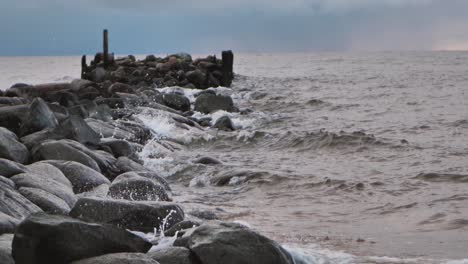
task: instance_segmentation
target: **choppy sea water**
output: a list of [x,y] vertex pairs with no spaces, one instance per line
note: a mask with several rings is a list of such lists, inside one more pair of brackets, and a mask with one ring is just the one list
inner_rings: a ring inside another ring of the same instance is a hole
[[[187,130],[176,125],[165,113],[147,109],[138,116],[161,137],[178,143],[176,149],[169,151],[149,142],[141,154],[146,164],[171,180],[174,191],[174,200],[180,203],[188,214],[244,223],[285,245],[297,258],[298,263],[468,263],[468,114],[468,52],[382,52],[353,54],[237,54],[235,58],[236,79],[231,89],[219,87],[218,92],[231,95],[241,109],[251,109],[252,113],[244,114],[219,112],[211,115],[214,120],[226,114],[231,116],[237,128],[235,132],[191,129]],[[15,82],[38,83],[54,81],[68,81],[79,76],[79,57],[0,58],[0,85],[6,88]],[[200,156],[209,156],[221,160],[224,165],[208,166],[191,163]],[[185,93],[193,102],[193,91],[176,88],[162,88],[163,92],[176,91]]]

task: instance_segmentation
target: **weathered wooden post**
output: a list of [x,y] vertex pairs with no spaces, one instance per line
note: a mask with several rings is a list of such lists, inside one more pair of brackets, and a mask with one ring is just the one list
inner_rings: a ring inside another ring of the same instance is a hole
[[227,50],[229,51],[222,51],[222,70],[223,76],[222,85],[226,87],[230,87],[232,83],[233,77],[233,64],[234,56],[232,50]]
[[88,68],[86,60],[86,55],[83,55],[81,59],[81,79],[86,79],[87,71],[88,73]]
[[103,34],[103,58],[104,66],[107,66],[109,63],[109,58],[108,41],[108,30],[106,29],[104,29]]

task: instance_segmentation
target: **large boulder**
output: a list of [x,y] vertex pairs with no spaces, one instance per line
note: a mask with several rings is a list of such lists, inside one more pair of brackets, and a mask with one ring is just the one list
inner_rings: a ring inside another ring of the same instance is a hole
[[138,159],[138,155],[135,153],[139,151],[144,147],[140,145],[135,143],[131,143],[125,140],[121,140],[117,139],[108,138],[106,139],[102,139],[101,141],[101,145],[109,147],[115,157],[120,157],[122,156],[127,157],[133,160],[134,160]]
[[54,132],[54,133],[63,135],[63,138],[71,139],[79,142],[83,144],[92,144],[96,145],[100,143],[100,135],[94,130],[81,118],[73,115],[61,122],[60,124]]
[[79,193],[88,192],[99,186],[103,184],[110,184],[110,182],[105,176],[89,167],[77,162],[72,161],[56,160],[47,160],[42,162],[51,164],[59,169],[72,184],[74,193],[78,194]]
[[186,97],[183,95],[178,94],[174,93],[170,93],[168,94],[163,94],[163,101],[165,105],[172,108],[180,111],[185,112],[190,110],[190,100]]
[[48,213],[55,214],[67,215],[71,209],[69,205],[65,201],[53,194],[37,188],[22,187],[19,189],[19,193],[20,193],[29,200],[38,206],[43,210]]
[[63,174],[61,170],[54,166],[53,165],[41,162],[37,162],[26,166],[29,171],[35,174],[39,174],[45,176],[46,176],[50,179],[58,182],[64,185],[70,189],[72,189],[72,185],[68,178]]
[[207,114],[213,112],[220,110],[224,110],[225,111],[230,112],[234,111],[234,106],[232,98],[229,96],[220,95],[216,95],[209,93],[203,93],[196,98],[195,105],[195,111],[196,111]]
[[38,161],[45,160],[65,160],[74,161],[80,163],[89,167],[99,172],[101,171],[96,161],[86,154],[78,149],[71,146],[66,142],[54,141],[44,141],[33,148],[31,152],[33,156],[34,160]]
[[147,254],[137,253],[115,253],[113,254],[108,254],[96,257],[75,261],[69,264],[161,264],[151,258]]
[[202,71],[197,69],[197,70],[192,71],[188,71],[186,74],[187,80],[191,83],[192,83],[197,87],[203,87],[206,81],[206,74]]
[[0,231],[4,232],[8,232],[17,222],[16,220],[26,217],[32,213],[42,211],[41,209],[19,193],[15,188],[15,185],[13,181],[6,178],[0,176]]
[[14,260],[12,257],[11,252],[12,248],[13,234],[5,234],[0,236],[0,263],[5,264],[15,264]]
[[[160,176],[155,172],[147,170],[143,170],[145,171],[134,171],[124,173],[126,174],[132,174],[147,178],[151,179],[151,180],[155,181],[161,185],[167,190],[170,191],[171,189],[166,179],[161,176]],[[125,174],[120,174],[123,175]]]
[[29,109],[29,105],[23,104],[25,105],[20,105],[0,107],[0,127],[4,127],[17,134],[21,133],[20,132],[20,128],[26,118]]
[[142,165],[126,157],[119,157],[116,162],[115,164],[116,166],[120,171],[122,173],[134,171],[147,171],[149,170]]
[[22,135],[26,135],[31,133],[45,129],[50,129],[54,128],[58,125],[58,121],[54,113],[50,109],[47,104],[43,99],[39,98],[35,98],[32,102],[29,108],[28,114],[24,121],[22,125],[21,132]]
[[4,213],[0,212],[0,235],[3,234],[10,234],[14,233],[17,225],[19,224],[20,220]]
[[153,259],[157,261],[161,264],[192,264],[197,262],[193,261],[193,257],[191,253],[187,248],[183,247],[167,247],[147,254]]
[[[180,241],[185,241],[185,246],[188,247],[200,262],[204,264],[237,264],[241,263],[246,264],[290,264],[294,263],[289,253],[285,250],[277,243],[259,234],[244,226],[233,223],[221,223],[217,224],[205,224],[186,234]],[[177,240],[175,244],[179,244]]]
[[85,220],[112,224],[124,228],[137,231],[150,232],[157,228],[162,228],[166,229],[171,227],[176,223],[184,220],[184,214],[181,208],[176,204],[164,202],[151,202],[133,201],[92,198],[80,198],[70,213],[70,216],[81,218]]
[[23,164],[28,162],[29,158],[29,152],[25,145],[24,145],[18,141],[18,137],[12,132],[6,128],[0,127],[0,158],[4,158],[10,160]]
[[0,158],[0,175],[8,178],[17,174],[22,173],[28,171],[27,167],[22,164],[6,159],[4,159]]
[[41,264],[46,263],[51,264],[68,263],[73,261],[112,253],[127,252],[147,252],[152,245],[139,237],[127,231],[108,225],[102,225],[93,223],[89,223],[68,217],[55,215],[50,215],[43,213],[37,213],[24,220],[18,227],[13,240],[12,249],[12,254],[16,264]]
[[225,131],[233,131],[235,130],[234,125],[231,119],[227,116],[223,116],[219,118],[218,118],[213,126],[215,128]]
[[149,178],[142,177],[135,173],[124,173],[115,178],[111,185],[109,189],[109,196],[116,199],[121,199],[137,201],[170,201],[169,197],[164,187],[156,181]]

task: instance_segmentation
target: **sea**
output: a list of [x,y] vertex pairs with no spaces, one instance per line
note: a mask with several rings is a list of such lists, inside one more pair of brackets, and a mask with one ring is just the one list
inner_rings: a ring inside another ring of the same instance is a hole
[[[227,132],[210,129],[186,129],[176,125],[172,119],[162,113],[143,111],[137,116],[155,131],[155,140],[148,143],[140,154],[146,165],[168,179],[173,187],[173,199],[181,205],[188,215],[241,223],[277,241],[291,252],[297,264],[405,263],[426,264],[438,263],[455,264],[468,263],[468,52],[422,51],[335,53],[285,53],[235,54],[235,80],[230,88],[216,88],[221,93],[230,95],[242,111],[238,113],[217,112],[209,115],[214,121],[227,114],[233,121],[237,131]],[[0,57],[0,88],[6,89],[15,83],[30,83],[68,82],[80,76],[80,56],[65,57]],[[175,87],[164,87],[159,91],[183,93],[194,103],[196,91]],[[195,159],[206,156],[220,160],[222,165],[210,166],[193,163]],[[177,147],[169,151],[154,143],[159,139],[171,140]],[[197,118],[207,116],[195,112]]]

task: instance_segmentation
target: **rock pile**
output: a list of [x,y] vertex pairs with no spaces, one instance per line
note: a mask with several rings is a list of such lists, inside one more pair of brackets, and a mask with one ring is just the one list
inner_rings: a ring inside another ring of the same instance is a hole
[[[218,94],[214,88],[200,92],[193,103],[181,93],[161,93],[149,83],[204,88],[221,85],[220,61],[213,57],[193,61],[188,54],[178,54],[164,59],[149,56],[141,62],[131,57],[116,60],[104,69],[97,58],[88,69],[89,80],[81,79],[68,83],[37,85],[16,84],[0,95],[0,262],[25,264],[40,263],[189,263],[200,264],[223,263],[292,263],[289,254],[274,242],[242,226],[225,223],[214,223],[202,225],[185,217],[183,210],[178,204],[171,202],[171,189],[167,181],[143,165],[138,154],[146,143],[154,137],[154,132],[139,119],[138,114],[145,109],[164,113],[180,128],[202,129],[203,124],[226,130],[235,129],[227,116],[215,124],[191,117],[193,110],[208,114],[217,110],[237,111],[230,97]],[[152,232],[156,230],[179,238],[173,246],[148,252],[157,241],[150,241],[131,232]],[[155,138],[153,143],[165,149],[173,149],[175,142]],[[206,157],[196,162],[206,164],[220,164],[217,160]]]

